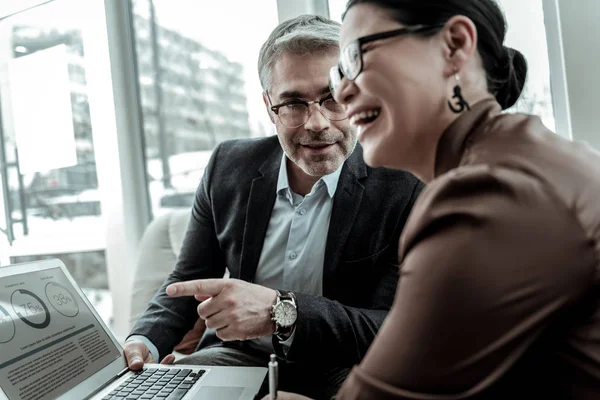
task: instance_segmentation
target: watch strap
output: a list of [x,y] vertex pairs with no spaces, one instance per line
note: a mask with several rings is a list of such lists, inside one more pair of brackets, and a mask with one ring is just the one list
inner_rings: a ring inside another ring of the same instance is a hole
[[291,292],[290,291],[276,290],[276,291],[278,294],[278,302],[280,301],[287,300],[292,301],[296,306],[296,300],[295,295]]

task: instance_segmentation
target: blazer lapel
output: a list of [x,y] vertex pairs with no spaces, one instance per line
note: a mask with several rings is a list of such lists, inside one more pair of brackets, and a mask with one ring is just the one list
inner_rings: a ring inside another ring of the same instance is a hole
[[364,187],[358,180],[367,176],[367,170],[362,158],[362,148],[357,144],[356,149],[346,162],[342,170],[334,198],[327,239],[324,259],[323,274],[323,297],[331,297],[331,292],[335,286],[332,282],[335,271],[338,266],[347,238],[350,232],[360,208]]
[[282,151],[278,146],[278,151],[275,151],[259,169],[259,176],[252,181],[247,207],[244,230],[239,279],[252,282],[255,276],[271,214],[276,197],[276,188],[280,163],[281,163]]

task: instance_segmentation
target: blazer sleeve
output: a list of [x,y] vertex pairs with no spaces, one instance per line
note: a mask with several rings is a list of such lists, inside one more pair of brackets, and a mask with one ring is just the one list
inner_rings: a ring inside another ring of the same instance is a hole
[[362,362],[350,375],[337,396],[337,400],[360,399],[455,399],[470,398],[488,389],[511,369],[546,329],[569,307],[580,299],[594,280],[594,259],[593,248],[573,215],[544,184],[522,173],[500,168],[477,166],[432,183],[422,196],[409,221],[402,240],[401,251],[405,255],[394,304],[385,323]]
[[182,245],[181,251],[174,269],[150,302],[148,308],[135,325],[130,335],[141,335],[146,337],[157,347],[160,359],[171,353],[174,347],[194,325],[197,320],[196,307],[199,303],[194,297],[170,297],[166,295],[166,287],[172,283],[182,281],[223,277],[226,268],[224,255],[221,251],[215,232],[211,194],[211,185],[219,157],[220,146],[214,150],[197,190],[188,227]]
[[327,355],[326,363],[351,366],[357,363],[362,359],[386,317],[392,304],[399,274],[398,253],[398,241],[406,220],[423,186],[420,181],[416,181],[409,201],[398,219],[390,244],[379,258],[371,272],[377,274],[376,283],[369,294],[361,294],[368,296],[368,307],[362,308],[348,306],[338,301],[319,296],[297,293],[298,315],[294,339],[288,351],[286,353],[275,337],[273,343],[277,356],[289,362],[306,362],[323,359],[322,355]]

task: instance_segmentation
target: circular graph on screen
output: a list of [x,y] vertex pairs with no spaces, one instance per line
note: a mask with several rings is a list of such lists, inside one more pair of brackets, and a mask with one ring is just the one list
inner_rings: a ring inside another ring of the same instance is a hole
[[13,320],[6,309],[0,306],[0,343],[6,343],[12,340],[15,335],[15,325]]
[[50,314],[47,307],[40,297],[30,291],[22,289],[18,289],[11,294],[11,304],[16,315],[26,324],[31,327],[38,329],[44,329],[50,324]]
[[75,296],[64,286],[54,282],[49,282],[45,288],[46,296],[49,302],[56,311],[65,316],[70,317],[75,317],[79,312],[79,308]]

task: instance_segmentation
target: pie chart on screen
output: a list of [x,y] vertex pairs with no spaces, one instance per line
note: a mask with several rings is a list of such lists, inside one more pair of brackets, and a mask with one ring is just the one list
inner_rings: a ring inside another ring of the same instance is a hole
[[79,312],[79,308],[75,296],[64,286],[55,282],[51,282],[46,285],[45,290],[47,299],[54,309],[61,314],[67,317],[75,317]]
[[29,290],[21,289],[17,289],[11,296],[11,303],[14,311],[21,321],[32,328],[39,329],[44,329],[50,324],[50,314],[48,308],[39,296]]

